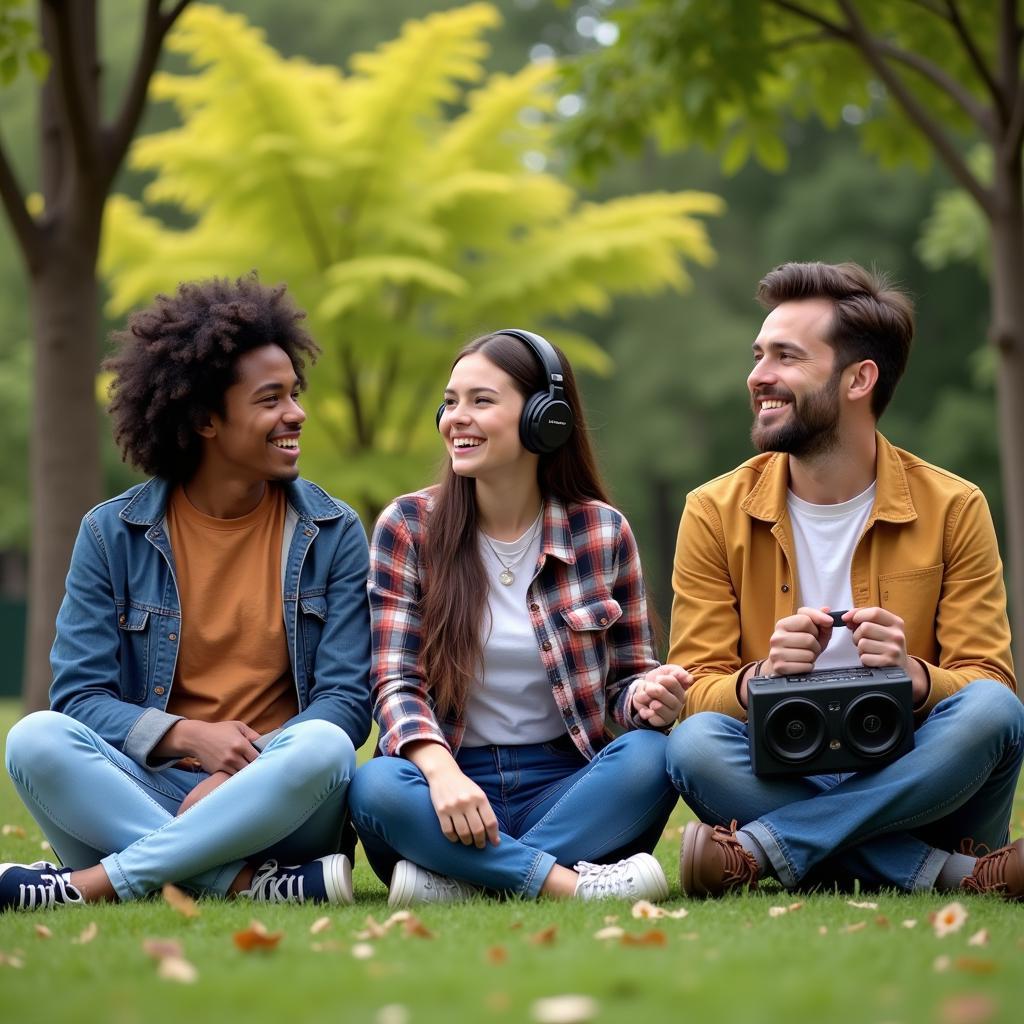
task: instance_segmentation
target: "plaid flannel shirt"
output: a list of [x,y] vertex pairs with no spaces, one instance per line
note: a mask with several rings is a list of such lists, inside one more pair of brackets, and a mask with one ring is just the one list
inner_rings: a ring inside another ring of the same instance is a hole
[[[613,507],[597,501],[567,505],[552,498],[545,503],[541,547],[524,610],[530,617],[541,658],[569,736],[588,760],[608,742],[607,717],[626,729],[646,727],[632,712],[631,689],[637,677],[656,667],[637,545],[625,517]],[[369,588],[372,632],[371,685],[381,753],[394,756],[409,741],[434,740],[457,752],[465,732],[461,711],[454,711],[439,724],[420,657],[420,601],[425,584],[419,553],[432,500],[432,489],[399,497],[379,517],[371,544]]]

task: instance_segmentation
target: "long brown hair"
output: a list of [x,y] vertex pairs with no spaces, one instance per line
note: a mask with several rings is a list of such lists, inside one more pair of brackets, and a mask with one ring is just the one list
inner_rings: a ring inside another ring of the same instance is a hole
[[[443,717],[464,706],[469,688],[482,663],[480,628],[488,587],[478,545],[478,518],[474,479],[455,474],[448,460],[434,498],[422,551],[427,585],[421,602],[422,662],[438,709]],[[567,442],[559,450],[539,457],[538,482],[543,499],[557,498],[564,502],[610,501],[597,469],[573,372],[564,355],[556,349],[562,366],[564,395],[574,415],[575,428]],[[509,334],[491,333],[475,340],[458,352],[452,367],[469,354],[479,353],[510,376],[524,399],[539,390],[547,390],[547,377],[538,359],[523,341]]]

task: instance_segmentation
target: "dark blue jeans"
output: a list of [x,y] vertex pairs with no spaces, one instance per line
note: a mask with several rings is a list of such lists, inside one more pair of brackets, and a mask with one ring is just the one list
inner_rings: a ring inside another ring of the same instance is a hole
[[846,888],[856,879],[868,887],[894,887],[908,891],[932,888],[949,852],[956,852],[965,837],[994,848],[1006,843],[1013,798],[1024,752],[1024,706],[1004,684],[978,679],[938,704],[915,733],[915,749],[890,765],[873,772],[761,780],[752,774],[746,724],[721,714],[703,712],[683,721],[670,736],[667,767],[677,790],[702,821],[724,825],[734,819],[759,842],[783,885],[836,884]]
[[408,859],[430,870],[496,891],[535,899],[555,863],[569,867],[581,860],[607,862],[654,848],[678,796],[663,769],[667,737],[655,731],[637,730],[619,736],[588,763],[567,738],[544,744],[463,748],[456,757],[460,769],[484,790],[499,822],[500,843],[480,849],[448,840],[442,832],[430,798],[428,784],[416,765],[401,757],[378,757],[358,770],[349,788],[349,807],[372,868],[386,885],[397,860]]

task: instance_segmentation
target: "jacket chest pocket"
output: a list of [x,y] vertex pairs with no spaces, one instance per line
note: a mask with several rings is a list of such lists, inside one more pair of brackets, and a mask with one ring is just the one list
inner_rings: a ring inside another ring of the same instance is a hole
[[568,630],[567,643],[562,646],[568,670],[575,678],[575,685],[582,685],[585,678],[589,678],[593,686],[603,686],[608,667],[607,631],[622,615],[621,607],[614,599],[608,598],[593,601],[560,611]]
[[127,700],[137,703],[144,701],[148,688],[150,661],[150,641],[151,637],[150,614],[148,610],[127,605],[120,610],[117,618],[120,649],[121,678],[124,695]]
[[903,620],[908,653],[930,661],[935,659],[936,649],[935,636],[936,630],[935,626],[943,579],[944,565],[940,564],[910,571],[879,575],[879,594],[881,606],[897,615]]
[[327,603],[324,596],[299,597],[299,627],[302,639],[304,667],[307,679],[312,680],[314,674],[317,652],[326,620],[327,612]]

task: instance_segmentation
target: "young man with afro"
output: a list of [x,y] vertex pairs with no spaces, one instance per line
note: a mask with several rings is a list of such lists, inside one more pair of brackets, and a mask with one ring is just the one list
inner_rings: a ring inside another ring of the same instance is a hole
[[284,287],[267,288],[254,277],[187,283],[132,317],[109,361],[115,436],[126,458],[152,478],[87,512],[75,545],[52,651],[51,710],[26,716],[7,737],[7,766],[15,786],[63,864],[0,865],[0,910],[137,899],[172,882],[198,894],[278,902],[352,902],[350,853],[340,853],[347,831],[346,793],[356,753],[369,731],[369,626],[365,585],[369,558],[364,530],[353,510],[298,475],[305,363],[318,353]]

